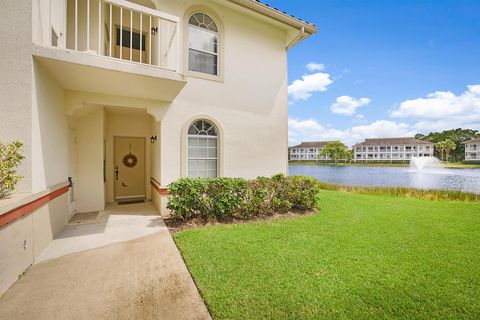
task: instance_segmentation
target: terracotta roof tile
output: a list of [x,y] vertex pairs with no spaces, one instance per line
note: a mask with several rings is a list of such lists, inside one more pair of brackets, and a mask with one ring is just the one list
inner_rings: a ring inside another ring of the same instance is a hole
[[284,11],[282,11],[277,8],[271,6],[259,0],[250,0],[256,2],[264,6],[274,9],[274,10],[287,15],[303,23],[309,24],[310,25],[316,28],[316,25],[307,21],[303,20],[288,13]]

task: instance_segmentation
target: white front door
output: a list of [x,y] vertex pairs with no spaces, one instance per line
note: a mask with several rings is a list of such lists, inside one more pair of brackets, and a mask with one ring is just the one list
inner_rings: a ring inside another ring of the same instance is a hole
[[114,174],[115,200],[140,199],[146,199],[145,166],[145,138],[131,137],[114,137]]

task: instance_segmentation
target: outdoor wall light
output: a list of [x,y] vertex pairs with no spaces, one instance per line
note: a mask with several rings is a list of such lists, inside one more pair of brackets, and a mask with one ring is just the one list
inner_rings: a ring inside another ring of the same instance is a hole
[[157,136],[155,135],[153,136],[151,136],[150,140],[152,144],[156,142],[157,140]]

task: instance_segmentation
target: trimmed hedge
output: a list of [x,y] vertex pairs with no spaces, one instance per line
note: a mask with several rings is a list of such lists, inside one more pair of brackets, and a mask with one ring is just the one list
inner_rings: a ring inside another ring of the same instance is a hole
[[263,216],[292,211],[301,212],[316,208],[316,196],[319,190],[315,179],[309,177],[299,176],[286,177],[280,174],[270,178],[262,177],[252,180],[248,180],[233,178],[183,178],[169,185],[170,198],[167,206],[172,212],[174,218],[188,220],[196,218],[212,220],[218,220],[235,218],[240,219],[249,219],[259,216]]

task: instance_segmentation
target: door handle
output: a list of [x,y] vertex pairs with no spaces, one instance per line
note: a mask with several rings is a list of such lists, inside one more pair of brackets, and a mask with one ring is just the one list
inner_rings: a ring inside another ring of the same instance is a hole
[[118,166],[116,166],[115,169],[115,179],[118,180],[119,178],[119,173]]

